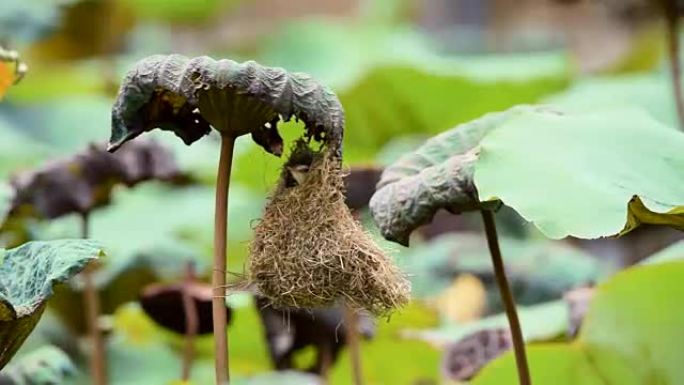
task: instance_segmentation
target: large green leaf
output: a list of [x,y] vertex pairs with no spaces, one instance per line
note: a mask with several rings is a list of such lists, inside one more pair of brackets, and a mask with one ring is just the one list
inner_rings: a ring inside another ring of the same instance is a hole
[[0,368],[5,365],[27,337],[39,319],[46,301],[53,294],[53,285],[67,280],[82,270],[90,262],[103,254],[101,247],[95,242],[84,240],[58,240],[45,242],[30,242],[16,248],[7,250],[0,249],[0,347]]
[[[684,341],[684,313],[678,310],[678,300],[684,293],[681,281],[684,277],[684,262],[676,261],[632,268],[619,274],[599,287],[588,312],[579,339],[569,344],[552,344],[532,345],[528,347],[528,355],[533,382],[538,384],[607,385],[655,384],[668,385],[679,384],[684,372],[680,357],[681,345]],[[514,357],[509,353],[492,362],[472,383],[476,385],[503,384],[516,384]]]
[[680,150],[684,144],[684,135],[658,122],[642,111],[622,109],[597,113],[569,114],[539,111],[530,111],[510,120],[482,140],[479,158],[475,166],[474,181],[482,200],[499,199],[516,210],[524,218],[532,222],[549,238],[561,238],[570,235],[582,238],[595,238],[628,232],[642,223],[667,225],[684,230],[684,183],[679,183],[684,159]]
[[56,347],[52,346],[44,346],[19,358],[7,366],[0,375],[0,383],[8,385],[46,385],[61,384],[68,378],[75,374],[76,369],[72,361],[63,351]]
[[417,227],[431,220],[437,210],[443,208],[455,213],[482,208],[502,202],[536,225],[549,238],[562,238],[569,235],[581,238],[595,238],[627,233],[642,223],[684,228],[684,184],[678,182],[684,158],[679,150],[684,144],[684,135],[658,122],[640,110],[615,110],[593,113],[563,113],[546,108],[521,106],[499,113],[494,113],[455,128],[432,138],[414,152],[404,156],[384,171],[370,205],[375,221],[386,238],[407,245],[410,233]]

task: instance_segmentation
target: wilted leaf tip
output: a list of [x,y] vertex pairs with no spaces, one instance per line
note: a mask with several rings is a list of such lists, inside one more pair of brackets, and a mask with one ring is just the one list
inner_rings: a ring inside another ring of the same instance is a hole
[[480,143],[484,137],[508,120],[525,112],[539,108],[523,105],[501,112],[490,113],[470,122],[465,123],[429,139],[415,151],[405,155],[384,170],[377,185],[377,189],[369,204],[374,219],[384,237],[389,240],[408,246],[410,234],[418,227],[431,221],[437,211],[443,208],[454,214],[488,207],[495,208],[501,203],[497,201],[481,202],[473,178],[475,165],[480,155]]

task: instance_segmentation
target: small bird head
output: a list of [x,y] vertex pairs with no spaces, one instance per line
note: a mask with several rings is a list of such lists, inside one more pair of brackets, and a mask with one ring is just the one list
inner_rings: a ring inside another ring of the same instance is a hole
[[292,180],[288,181],[293,183],[288,183],[288,187],[293,187],[299,185],[303,183],[306,177],[309,170],[309,166],[301,164],[298,165],[286,166],[286,170],[287,169],[292,179]]

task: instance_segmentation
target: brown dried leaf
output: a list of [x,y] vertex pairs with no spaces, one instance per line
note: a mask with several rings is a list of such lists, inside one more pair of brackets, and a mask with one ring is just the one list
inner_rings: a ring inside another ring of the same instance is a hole
[[[141,294],[139,301],[142,308],[149,317],[162,327],[179,334],[186,334],[186,324],[185,309],[183,305],[183,292],[185,283],[175,283],[173,284],[153,284],[146,287]],[[195,282],[186,286],[185,289],[195,303],[196,313],[198,322],[197,335],[205,335],[213,332],[212,306],[213,292],[211,285]],[[231,308],[227,306],[227,323],[230,324],[232,313]]]
[[465,381],[470,379],[476,375],[480,370],[484,366],[497,357],[509,350],[512,346],[510,332],[506,329],[488,329],[476,332],[448,346],[444,354],[442,362],[442,370],[446,377],[455,381]]
[[72,213],[85,213],[109,203],[112,190],[117,185],[133,186],[143,181],[158,180],[173,182],[186,182],[188,177],[180,172],[170,151],[153,141],[141,141],[114,155],[107,152],[104,145],[90,145],[86,150],[71,157],[53,161],[36,170],[18,174],[11,180],[12,196],[8,217],[18,217],[55,218]]

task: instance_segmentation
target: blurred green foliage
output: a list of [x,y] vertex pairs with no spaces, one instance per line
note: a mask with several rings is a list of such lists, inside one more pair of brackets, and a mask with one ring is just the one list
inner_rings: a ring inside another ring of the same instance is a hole
[[244,0],[196,0],[192,1],[182,0],[120,0],[121,3],[132,10],[137,17],[145,20],[186,23],[195,24],[200,24],[214,17],[219,13],[237,5]]
[[21,359],[17,360],[4,369],[2,374],[0,374],[0,382],[4,384],[13,385],[45,385],[60,384],[75,374],[76,368],[68,355],[56,347],[48,345],[40,348],[25,355]]
[[[565,50],[469,55],[446,52],[412,24],[414,3],[403,0],[360,1],[358,17],[331,20],[308,16],[283,22],[267,20],[262,34],[239,36],[237,47],[204,41],[223,42],[226,25],[240,6],[256,2],[237,0],[57,0],[5,0],[0,3],[0,40],[20,49],[31,70],[21,83],[10,88],[0,108],[0,199],[6,196],[6,182],[11,174],[75,152],[93,141],[105,141],[109,134],[111,102],[118,83],[131,63],[148,54],[175,51],[255,59],[265,64],[310,73],[337,92],[346,110],[345,157],[346,163],[386,165],[430,136],[488,112],[507,109],[513,105],[543,101],[571,112],[642,108],[661,124],[677,126],[667,73],[656,68],[663,47],[651,44],[659,35],[649,32],[639,37],[630,53],[602,74],[584,78],[576,74],[572,58]],[[179,377],[182,339],[161,330],[133,303],[141,286],[153,280],[177,281],[187,260],[195,261],[205,277],[212,247],[213,187],[218,149],[215,136],[188,147],[167,133],[148,133],[174,150],[180,166],[198,179],[200,185],[175,191],[155,184],[117,192],[112,206],[92,215],[92,236],[103,242],[111,254],[99,273],[98,282],[107,313],[112,313],[113,327],[108,342],[111,384],[170,384]],[[669,384],[682,375],[673,359],[681,342],[679,314],[662,310],[675,308],[682,265],[673,264],[630,270],[601,287],[598,303],[593,304],[587,329],[576,343],[532,346],[529,353],[536,382],[602,384],[599,375],[610,383],[655,382]],[[363,372],[368,385],[409,385],[440,382],[439,367],[442,352],[434,346],[480,328],[506,326],[501,314],[461,326],[442,322],[437,312],[417,300],[387,320],[379,320],[377,337],[362,343]],[[581,252],[545,241],[503,238],[502,247],[514,279],[525,283],[521,298],[530,303],[557,298],[564,288],[605,276],[605,266]],[[282,160],[265,153],[246,136],[237,141],[230,200],[229,280],[238,281],[244,271],[252,225],[280,172]],[[307,383],[311,378],[267,373],[271,367],[259,317],[250,297],[238,293],[227,299],[235,311],[231,332],[231,363],[236,385]],[[483,245],[459,234],[448,242],[436,242],[403,252],[392,251],[406,266],[418,291],[440,293],[449,282],[442,273],[447,270],[481,273],[489,268]],[[53,307],[63,315],[45,317],[30,348],[58,341],[79,369],[76,379],[62,382],[67,385],[88,385],[87,365],[73,336],[59,325],[59,319],[78,325],[79,280],[58,290]],[[566,327],[567,311],[560,301],[554,301],[534,307],[520,307],[527,341],[549,338]],[[196,341],[199,356],[194,369],[193,385],[213,382],[213,340],[205,337]],[[79,235],[77,218],[67,218],[30,227],[33,237],[44,239]],[[475,384],[504,383],[515,380],[512,357],[506,356],[489,367]],[[349,384],[350,361],[346,350],[330,375],[332,385]],[[295,121],[279,126],[287,144],[293,142],[303,130]],[[523,164],[510,185],[539,177]],[[29,367],[30,353],[20,352],[12,368]],[[39,365],[41,379],[52,376],[53,364]],[[418,330],[423,341],[406,339],[405,329]],[[529,137],[525,136],[507,144],[527,149]],[[678,248],[662,252],[662,259],[677,258]],[[511,165],[493,164],[497,176]],[[536,191],[548,195],[547,184],[540,184]],[[545,163],[524,153],[530,164]],[[370,220],[363,221],[370,231],[376,233]],[[601,370],[586,357],[599,360]],[[567,206],[567,218],[576,213]]]
[[[618,274],[610,280],[599,286],[598,291],[591,304],[578,340],[569,344],[545,344],[528,346],[528,353],[533,381],[540,383],[571,384],[676,384],[683,375],[677,352],[684,337],[681,325],[684,321],[682,312],[670,311],[676,307],[676,298],[683,294],[680,282],[684,272],[684,263],[676,261],[653,265],[636,267]],[[508,353],[487,366],[473,382],[477,385],[499,384],[515,377],[515,367],[512,354]]]
[[[558,298],[565,292],[573,288],[589,284],[597,281],[609,273],[609,267],[594,256],[571,246],[540,239],[518,239],[502,236],[499,241],[505,255],[509,279],[517,304],[530,305]],[[502,311],[498,289],[495,284],[493,270],[484,235],[463,232],[443,235],[423,244],[404,250],[400,257],[401,266],[412,278],[412,291],[415,296],[422,297],[434,296],[446,288],[458,274],[473,274],[485,281],[488,293],[488,311],[496,312]]]
[[[415,301],[386,320],[378,319],[378,328],[376,336],[370,341],[366,341],[361,344],[362,360],[364,379],[369,385],[411,385],[418,381],[439,381],[439,376],[436,370],[438,366],[441,354],[438,350],[422,341],[412,341],[401,338],[401,331],[409,326],[421,328],[436,326],[437,320],[436,313]],[[336,385],[344,385],[349,383],[350,363],[349,354],[345,352],[331,374],[331,384]]]
[[[567,334],[569,317],[567,304],[562,300],[557,300],[530,306],[518,306],[518,312],[522,328],[523,338],[528,342],[550,341]],[[407,336],[439,346],[458,341],[477,331],[489,329],[507,328],[508,322],[505,314],[500,313],[495,315],[486,317],[476,321],[461,324],[445,323],[436,329],[416,330],[411,329],[405,332]]]
[[424,36],[409,28],[398,28],[361,24],[352,28],[348,25],[328,21],[293,24],[265,43],[262,59],[265,63],[312,74],[338,92],[346,113],[345,158],[350,162],[369,162],[385,143],[400,136],[414,134],[434,134],[458,124],[475,118],[487,112],[505,109],[517,104],[532,103],[549,94],[567,87],[571,74],[567,58],[562,52],[554,52],[518,55],[510,54],[457,57],[439,54]]

